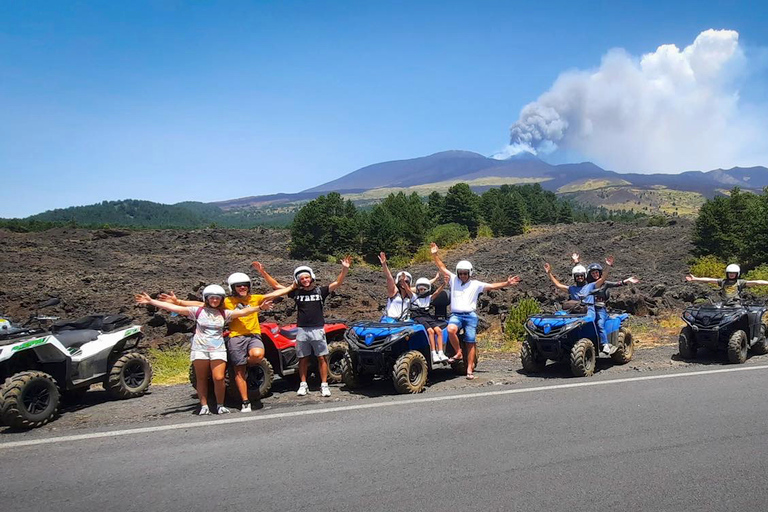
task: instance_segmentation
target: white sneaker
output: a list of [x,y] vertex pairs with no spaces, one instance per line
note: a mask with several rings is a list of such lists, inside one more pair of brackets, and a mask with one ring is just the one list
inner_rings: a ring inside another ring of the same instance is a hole
[[440,362],[444,363],[448,361],[448,357],[445,355],[443,351],[438,351],[438,357]]
[[322,383],[321,386],[321,396],[325,397],[329,397],[331,396],[331,392],[328,383]]
[[229,414],[231,411],[229,409],[222,405],[218,405],[217,408],[217,414]]
[[441,362],[441,360],[437,352],[433,351],[431,354],[432,362],[433,364]]
[[252,412],[251,406],[250,402],[243,402],[241,408],[240,412],[243,413],[248,413]]
[[617,348],[608,342],[607,344],[604,344],[602,348],[602,352],[608,355],[610,355],[616,352]]
[[198,414],[198,415],[202,416],[207,415],[211,415],[211,413],[209,408],[207,405],[203,405],[200,410]]
[[306,396],[308,393],[308,386],[306,382],[301,382],[298,390],[297,393],[298,396]]

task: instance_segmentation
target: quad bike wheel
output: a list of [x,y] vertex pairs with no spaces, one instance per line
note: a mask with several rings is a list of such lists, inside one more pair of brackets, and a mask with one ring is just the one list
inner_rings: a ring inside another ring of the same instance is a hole
[[617,350],[610,356],[613,361],[618,364],[626,364],[632,360],[635,350],[633,337],[629,329],[621,328],[618,333],[616,344]]
[[392,378],[395,388],[398,393],[407,394],[414,394],[422,392],[425,388],[427,382],[428,370],[428,365],[426,359],[422,353],[418,351],[412,350],[401,355],[396,361],[393,368]]
[[747,358],[748,346],[747,334],[742,330],[736,330],[729,339],[727,350],[728,358],[731,363],[737,364],[741,364],[745,362]]
[[760,341],[756,342],[752,347],[753,353],[760,355],[768,354],[768,341],[766,338],[766,333],[768,333],[768,327],[765,323],[761,323],[759,337]]
[[373,375],[359,373],[348,350],[342,358],[341,367],[342,380],[346,387],[350,389],[357,389],[370,383],[373,379]]
[[526,337],[521,346],[520,356],[523,368],[527,373],[539,373],[543,371],[545,367],[547,359],[544,357],[535,349],[530,337]]
[[[269,395],[274,379],[274,371],[270,362],[265,358],[257,365],[251,366],[247,366],[246,373],[246,381],[249,399],[253,397],[254,400],[263,398]],[[235,382],[235,373],[234,368],[228,367],[225,379],[225,386],[226,392],[230,399],[237,402],[242,401],[242,398]],[[213,386],[211,379],[209,388]]]
[[147,357],[138,352],[130,351],[122,355],[110,366],[105,384],[105,388],[113,398],[122,399],[134,398],[145,394],[150,386],[153,372],[151,364]]
[[573,375],[577,377],[588,377],[594,374],[596,363],[596,353],[594,344],[589,338],[581,338],[572,348],[570,358],[570,365]]
[[697,347],[694,341],[694,333],[690,326],[686,326],[680,332],[678,340],[679,354],[682,359],[689,360],[696,358]]
[[60,395],[55,380],[50,375],[40,371],[25,371],[16,374],[7,379],[0,389],[0,419],[2,423],[15,428],[23,428],[27,429],[39,427],[50,421],[57,413],[60,401]]
[[336,341],[328,344],[328,356],[327,354],[328,374],[327,379],[328,383],[338,383],[342,381],[342,362],[347,351],[347,343],[343,341]]

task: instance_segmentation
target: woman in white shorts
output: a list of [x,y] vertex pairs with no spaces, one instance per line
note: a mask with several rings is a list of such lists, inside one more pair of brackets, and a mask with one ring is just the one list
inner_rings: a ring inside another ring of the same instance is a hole
[[259,308],[251,306],[234,310],[225,310],[222,304],[226,294],[220,285],[208,285],[203,291],[204,306],[181,306],[153,299],[146,293],[136,295],[136,303],[147,304],[191,318],[196,321],[196,328],[192,343],[190,359],[193,363],[197,379],[196,388],[201,406],[200,415],[211,414],[207,401],[209,374],[213,378],[217,407],[217,414],[225,414],[231,412],[223,405],[225,392],[225,378],[227,355],[223,334],[225,324],[231,319],[244,317],[258,312]]

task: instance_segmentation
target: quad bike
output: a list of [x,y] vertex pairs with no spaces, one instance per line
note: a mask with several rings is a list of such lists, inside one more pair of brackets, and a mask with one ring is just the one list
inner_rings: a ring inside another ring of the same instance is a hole
[[[101,383],[113,398],[124,399],[142,396],[151,384],[152,368],[148,359],[136,350],[142,334],[140,325],[132,324],[130,318],[124,315],[94,315],[71,321],[55,322],[50,329],[28,326],[35,320],[38,325],[57,318],[33,315],[24,325],[18,326],[6,321],[0,323],[0,394],[0,423],[17,428],[35,428],[43,425],[56,416],[62,398],[77,399],[82,397],[91,385]],[[52,299],[42,306],[58,305],[58,299]]]
[[[523,368],[526,372],[537,373],[542,372],[548,360],[569,362],[571,370],[574,376],[580,377],[593,375],[599,346],[594,309],[582,308],[587,312],[571,314],[565,311],[558,311],[553,314],[539,314],[531,316],[524,325],[527,335],[522,344],[520,355]],[[615,363],[622,364],[628,363],[634,355],[634,343],[630,330],[625,326],[629,313],[610,314],[605,323],[605,328],[609,341],[617,350],[609,356]]]
[[[426,329],[422,325],[411,321],[397,322],[384,317],[380,322],[363,321],[352,323],[345,335],[348,348],[343,360],[342,374],[345,385],[351,389],[357,388],[370,383],[376,375],[391,378],[397,393],[419,393],[425,389],[429,373],[445,365],[432,362]],[[447,329],[443,329],[443,338],[446,356],[450,357],[454,355],[454,350],[449,342]],[[456,361],[450,365],[457,374],[466,374],[466,364],[462,361]],[[463,333],[459,333],[462,344]]]
[[694,359],[698,348],[703,347],[718,351],[726,351],[729,362],[740,364],[746,361],[749,349],[758,354],[768,354],[768,341],[766,337],[767,326],[763,318],[768,309],[765,305],[746,305],[736,304],[726,305],[719,303],[686,307],[682,317],[687,325],[681,330],[678,341],[680,357],[684,359]]
[[[267,396],[271,390],[275,373],[284,379],[298,375],[298,358],[296,354],[296,336],[297,328],[295,323],[280,327],[277,323],[267,322],[261,322],[261,336],[265,349],[265,356],[259,365],[247,367],[246,381],[250,398],[257,399]],[[343,320],[334,320],[328,319],[324,327],[328,344],[328,383],[334,383],[341,382],[341,365],[343,357],[347,350],[346,343],[342,340],[347,327]],[[235,401],[241,399],[236,386],[229,384],[234,382],[234,370],[229,364],[225,376],[225,383],[228,396]],[[194,367],[190,364],[189,379],[192,386],[196,387],[196,378]],[[310,364],[309,373],[317,372],[317,359],[313,357]]]

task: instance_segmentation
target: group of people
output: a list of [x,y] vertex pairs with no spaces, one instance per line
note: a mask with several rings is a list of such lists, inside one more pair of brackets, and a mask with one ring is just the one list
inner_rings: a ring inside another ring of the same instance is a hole
[[[231,412],[224,406],[226,361],[234,367],[235,385],[242,399],[241,412],[250,412],[246,375],[247,366],[258,365],[264,357],[258,312],[271,310],[275,299],[285,295],[295,301],[297,312],[296,350],[299,361],[300,382],[297,394],[302,397],[308,393],[307,375],[311,356],[317,357],[323,398],[332,395],[328,383],[327,345],[323,307],[325,299],[345,281],[352,259],[348,255],[341,262],[341,270],[336,280],[327,285],[318,285],[312,268],[303,265],[294,270],[292,283],[286,287],[273,278],[258,261],[251,263],[273,290],[266,294],[253,294],[251,278],[241,271],[227,278],[229,293],[215,283],[204,288],[202,301],[180,300],[173,292],[158,295],[157,300],[144,293],[136,295],[136,303],[150,305],[191,318],[196,324],[189,355],[196,373],[196,387],[200,401],[200,415],[212,414],[208,399],[208,381],[212,377],[217,415]],[[427,332],[433,364],[449,364],[464,359],[466,363],[466,379],[473,380],[476,357],[477,303],[480,293],[519,284],[520,276],[508,276],[506,280],[489,284],[473,278],[473,265],[467,260],[458,261],[454,273],[447,268],[438,255],[439,247],[432,242],[430,251],[438,272],[434,278],[421,277],[414,282],[410,272],[400,271],[393,278],[384,251],[378,255],[386,281],[387,298],[383,321],[396,322],[411,320],[422,325]],[[609,255],[605,260],[606,267],[598,263],[582,266],[578,252],[571,256],[574,265],[571,272],[573,284],[565,285],[555,277],[549,263],[544,263],[544,271],[556,288],[568,293],[569,301],[564,304],[564,308],[581,307],[594,316],[601,351],[609,355],[617,349],[610,343],[604,327],[609,315],[606,306],[612,288],[640,283],[634,276],[618,281],[609,281],[608,276],[615,259]],[[686,281],[707,282],[720,286],[724,300],[735,300],[747,286],[768,285],[768,281],[742,280],[739,265],[731,264],[726,269],[726,279],[700,278],[687,274]],[[448,287],[451,311],[447,316],[445,304],[439,310],[436,301]],[[454,352],[450,358],[446,356],[443,340],[443,327]],[[458,333],[462,331],[467,354],[462,349]]]
[[[317,356],[321,385],[321,395],[328,398],[331,394],[327,380],[328,370],[327,359],[328,349],[324,328],[323,304],[326,297],[343,283],[351,264],[351,256],[341,261],[342,269],[336,280],[325,286],[318,285],[313,270],[306,265],[294,269],[292,285],[283,286],[269,274],[259,262],[253,262],[253,266],[274,290],[266,295],[252,294],[250,277],[243,273],[234,273],[227,279],[229,295],[220,285],[212,284],[203,288],[203,302],[180,300],[174,293],[160,294],[156,300],[144,292],[135,296],[136,302],[152,306],[189,317],[197,323],[192,339],[190,359],[195,369],[197,393],[200,401],[200,415],[212,414],[208,402],[208,379],[213,379],[217,415],[231,412],[224,404],[226,367],[228,359],[235,370],[235,384],[242,399],[241,412],[251,412],[246,379],[247,365],[259,365],[264,357],[264,347],[261,336],[258,312],[271,310],[275,299],[285,295],[295,300],[297,309],[296,353],[299,360],[300,384],[298,394],[302,396],[308,393],[307,376],[310,356]],[[228,323],[228,334],[225,338],[225,328]]]

